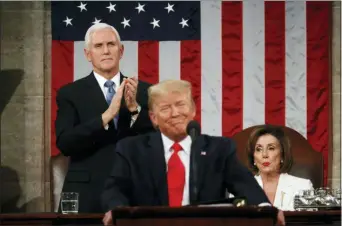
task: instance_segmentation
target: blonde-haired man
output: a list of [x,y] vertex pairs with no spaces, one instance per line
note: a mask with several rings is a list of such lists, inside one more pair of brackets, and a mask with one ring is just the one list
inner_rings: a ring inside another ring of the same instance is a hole
[[[112,216],[110,210],[118,206],[181,206],[208,201],[224,199],[226,189],[237,196],[246,197],[249,204],[256,205],[269,202],[265,194],[254,178],[251,172],[241,165],[237,159],[233,141],[229,138],[200,135],[192,146],[192,141],[186,130],[187,125],[195,117],[196,109],[192,96],[190,82],[178,80],[169,80],[150,87],[148,91],[148,101],[150,118],[154,125],[158,127],[159,131],[122,140],[117,145],[117,153],[111,174],[106,183],[105,190],[102,197],[104,208],[108,211],[105,215],[103,221],[106,226],[112,224]],[[195,160],[198,169],[195,173],[192,168]],[[198,179],[194,185],[194,175]]]

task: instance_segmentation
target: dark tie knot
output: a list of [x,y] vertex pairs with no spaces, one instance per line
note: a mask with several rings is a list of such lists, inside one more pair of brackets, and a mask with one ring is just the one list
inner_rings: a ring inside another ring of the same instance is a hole
[[104,85],[105,87],[109,88],[113,87],[114,83],[113,81],[109,80],[107,80]]
[[175,153],[177,153],[182,150],[183,150],[182,146],[178,143],[174,143],[171,148],[173,149]]

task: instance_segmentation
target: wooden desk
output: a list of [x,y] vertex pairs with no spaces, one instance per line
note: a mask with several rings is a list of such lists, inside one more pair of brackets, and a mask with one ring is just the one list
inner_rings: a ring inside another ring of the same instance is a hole
[[[54,213],[24,213],[20,214],[0,214],[0,225],[14,225],[18,226],[37,225],[72,225],[95,226],[102,226],[102,220],[103,214],[84,214],[66,215]],[[286,225],[296,226],[303,225],[309,226],[310,225],[341,225],[341,210],[332,210],[330,211],[325,211],[309,212],[305,211],[297,212],[284,212],[286,220]],[[252,219],[249,219],[251,225],[255,226],[255,225]]]
[[116,225],[119,226],[166,226],[187,226],[191,225],[200,226],[225,226],[229,225],[250,226],[252,221],[254,226],[273,226],[277,219],[277,209],[273,207],[241,207],[237,208],[229,207],[212,207],[206,206],[204,207],[183,207],[179,208],[159,207],[147,207],[119,208],[114,210],[113,213],[116,219]]
[[331,210],[327,211],[290,211],[284,212],[286,224],[287,225],[295,226],[296,225],[332,225],[336,225],[340,226],[341,224],[341,210]]

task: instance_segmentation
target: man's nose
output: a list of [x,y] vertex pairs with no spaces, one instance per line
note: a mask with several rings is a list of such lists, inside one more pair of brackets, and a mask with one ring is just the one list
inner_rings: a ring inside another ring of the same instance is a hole
[[103,51],[105,54],[109,53],[109,48],[105,45],[104,44]]
[[180,114],[179,113],[178,108],[173,106],[171,109],[171,112],[172,116],[176,116]]

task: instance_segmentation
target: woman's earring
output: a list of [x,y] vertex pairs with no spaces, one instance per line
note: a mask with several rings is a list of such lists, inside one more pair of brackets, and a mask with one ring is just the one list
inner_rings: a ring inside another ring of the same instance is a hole
[[256,165],[255,161],[253,165],[256,166]]
[[282,163],[283,163],[283,160],[279,161]]

